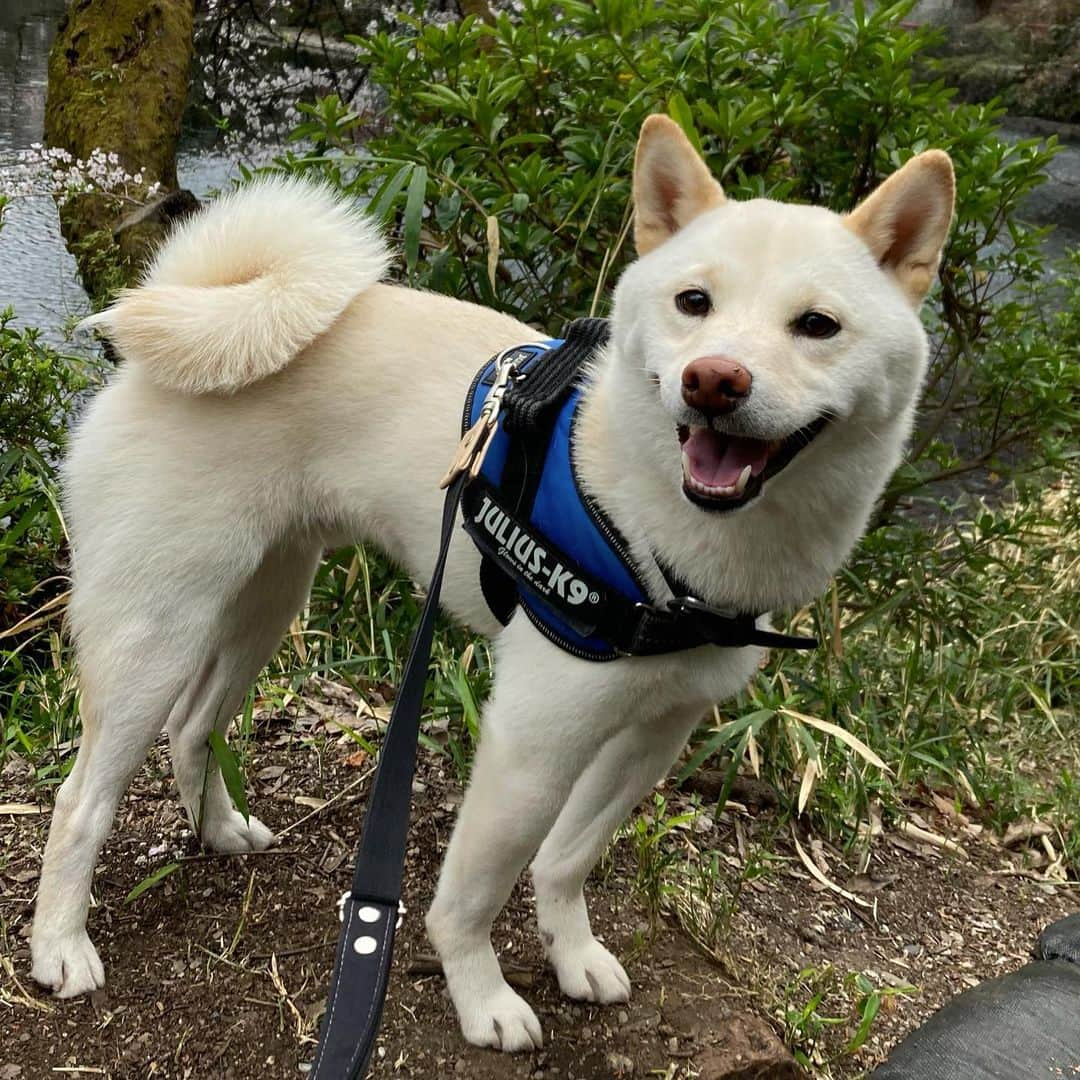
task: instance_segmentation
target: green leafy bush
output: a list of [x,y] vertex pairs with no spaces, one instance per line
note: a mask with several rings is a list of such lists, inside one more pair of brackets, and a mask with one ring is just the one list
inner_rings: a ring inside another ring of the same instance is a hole
[[41,581],[58,573],[58,554],[65,540],[55,487],[55,471],[65,443],[65,426],[78,394],[89,385],[85,362],[62,355],[42,341],[38,330],[17,328],[11,308],[0,313],[0,472],[0,631],[26,614],[26,607]]
[[1061,463],[1063,435],[1078,421],[1076,365],[1067,370],[1038,313],[1038,234],[1022,225],[1016,213],[1023,196],[1039,183],[1055,148],[1031,141],[1008,145],[997,136],[995,107],[951,104],[952,90],[914,79],[912,62],[932,41],[932,32],[903,29],[911,0],[844,15],[812,0],[777,5],[768,0],[652,2],[645,0],[598,0],[594,3],[525,0],[518,15],[500,14],[491,26],[472,18],[443,25],[412,21],[406,30],[353,39],[369,75],[385,92],[385,111],[364,155],[355,152],[354,139],[372,122],[333,97],[300,108],[306,115],[295,136],[315,142],[316,153],[286,158],[286,169],[317,170],[370,205],[376,217],[400,224],[410,282],[500,308],[555,332],[564,319],[603,309],[607,288],[629,258],[630,173],[637,130],[646,114],[666,110],[683,126],[731,195],[819,202],[845,212],[914,152],[937,145],[952,153],[958,173],[957,217],[942,269],[939,303],[930,302],[927,317],[937,345],[924,408],[924,432],[887,505],[930,482],[989,463],[1001,469],[1021,445],[1029,467]]
[[77,730],[73,676],[59,631],[66,580],[66,539],[55,474],[66,440],[66,427],[79,395],[90,383],[94,367],[90,361],[63,355],[43,341],[38,330],[16,327],[11,309],[0,311],[0,734],[0,765],[9,751],[21,751],[34,761],[36,774],[43,783],[58,783],[72,762],[44,749],[71,738]]

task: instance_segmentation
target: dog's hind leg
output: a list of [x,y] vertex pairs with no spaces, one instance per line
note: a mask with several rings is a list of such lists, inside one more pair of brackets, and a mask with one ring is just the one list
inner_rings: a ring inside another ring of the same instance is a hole
[[32,932],[33,978],[65,998],[94,990],[104,984],[103,966],[85,928],[94,867],[121,797],[161,729],[171,705],[184,686],[184,657],[171,648],[165,637],[141,632],[137,650],[132,642],[135,635],[117,635],[98,653],[108,664],[97,664],[84,654],[80,676],[83,735],[75,766],[58,791],[43,863]]
[[209,757],[208,737],[212,729],[224,733],[239,708],[250,685],[274,653],[291,620],[306,601],[321,552],[320,544],[304,541],[294,545],[281,545],[271,549],[231,606],[225,618],[217,649],[206,661],[198,684],[174,705],[166,724],[177,784],[193,828],[207,847],[220,852],[240,852],[265,849],[273,840],[272,832],[253,816],[245,818],[233,805],[219,770]]
[[[288,623],[284,611],[272,627],[267,608],[254,603],[254,596],[279,592],[298,608],[309,585],[317,557],[316,546],[307,547],[287,577],[269,572],[276,563],[231,536],[203,530],[199,536],[177,534],[173,547],[159,540],[157,547],[170,573],[159,574],[154,566],[113,559],[106,544],[86,544],[79,556],[71,614],[77,643],[82,698],[83,740],[73,771],[58,792],[43,864],[31,942],[34,978],[66,998],[103,986],[103,967],[85,929],[93,869],[124,791],[167,721],[179,736],[181,717],[205,716],[202,757],[193,741],[178,754],[181,791],[202,790],[206,734],[217,715],[231,716],[223,690],[243,678],[240,697]],[[216,842],[227,842],[234,812],[219,776],[209,782],[206,820],[214,824]],[[245,624],[251,636],[251,647],[243,645]],[[248,620],[263,617],[267,622],[248,626]],[[237,603],[234,597],[247,595],[249,603]]]
[[585,880],[621,822],[664,775],[679,753],[699,712],[682,710],[657,720],[633,725],[615,734],[579,777],[568,800],[532,864],[539,927],[545,951],[556,972],[562,992],[573,998],[601,1003],[623,1002],[630,998],[630,982],[620,962],[593,936],[583,892]]

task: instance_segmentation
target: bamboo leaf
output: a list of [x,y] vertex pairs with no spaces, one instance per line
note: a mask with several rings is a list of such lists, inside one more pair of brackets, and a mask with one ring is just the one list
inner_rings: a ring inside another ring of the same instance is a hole
[[132,902],[148,890],[160,884],[163,880],[181,867],[182,862],[174,861],[159,867],[137,884],[127,895],[124,900],[125,904]]
[[798,816],[803,814],[810,799],[819,774],[819,767],[816,759],[810,757],[806,764],[803,774],[798,797]]
[[750,713],[724,724],[699,746],[678,775],[678,783],[682,782],[698,769],[709,757],[745,733],[756,734],[760,727],[774,714],[772,709],[763,709]]
[[238,759],[221,734],[215,730],[208,735],[208,742],[228,792],[233,802],[246,821],[248,821],[250,814],[246,798],[245,783]]
[[695,125],[692,111],[686,99],[681,92],[676,92],[669,97],[668,104],[668,115],[677,122],[699,154],[703,152],[700,138]]
[[407,192],[404,219],[404,248],[407,269],[410,274],[414,271],[418,261],[421,229],[428,174],[425,166],[414,165]]
[[856,736],[833,723],[782,707],[779,711],[783,714],[826,733],[842,742],[861,756],[868,762],[884,772],[891,774],[892,770],[886,765],[878,755]]
[[383,222],[387,216],[394,201],[407,182],[414,167],[412,163],[405,163],[392,176],[387,179],[368,205],[368,213],[377,222]]

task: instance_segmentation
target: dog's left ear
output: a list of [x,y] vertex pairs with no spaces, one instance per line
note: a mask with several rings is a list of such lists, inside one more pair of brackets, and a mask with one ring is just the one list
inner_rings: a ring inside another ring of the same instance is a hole
[[667,116],[655,114],[648,117],[642,126],[636,151],[633,180],[633,196],[635,208],[635,244],[639,255],[647,254],[700,214],[724,201],[723,191],[679,125]]
[[853,211],[844,218],[844,224],[865,242],[882,267],[893,275],[913,305],[918,307],[929,290],[936,272],[952,218],[955,190],[953,167],[949,156],[941,150],[929,150],[914,157],[885,181]]

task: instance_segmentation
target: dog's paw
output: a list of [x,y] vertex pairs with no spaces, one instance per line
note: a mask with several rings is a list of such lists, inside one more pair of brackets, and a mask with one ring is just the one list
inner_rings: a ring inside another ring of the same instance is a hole
[[35,938],[32,943],[33,960],[31,973],[36,982],[51,989],[58,998],[69,998],[92,992],[104,986],[105,980],[103,965],[86,931],[82,930],[67,937],[43,941]]
[[227,854],[235,854],[264,850],[272,845],[275,838],[273,832],[252,815],[245,820],[242,814],[230,808],[227,814],[206,820],[203,824],[201,838],[204,845],[214,851]]
[[619,961],[602,945],[594,939],[582,947],[563,951],[557,948],[557,938],[555,943],[548,948],[549,959],[555,969],[561,991],[571,998],[603,1004],[623,1003],[629,1001],[631,988],[630,980]]
[[464,1038],[473,1045],[492,1047],[510,1053],[542,1049],[543,1039],[541,1026],[532,1008],[506,984],[490,995],[466,1002],[468,1006],[458,1010]]

